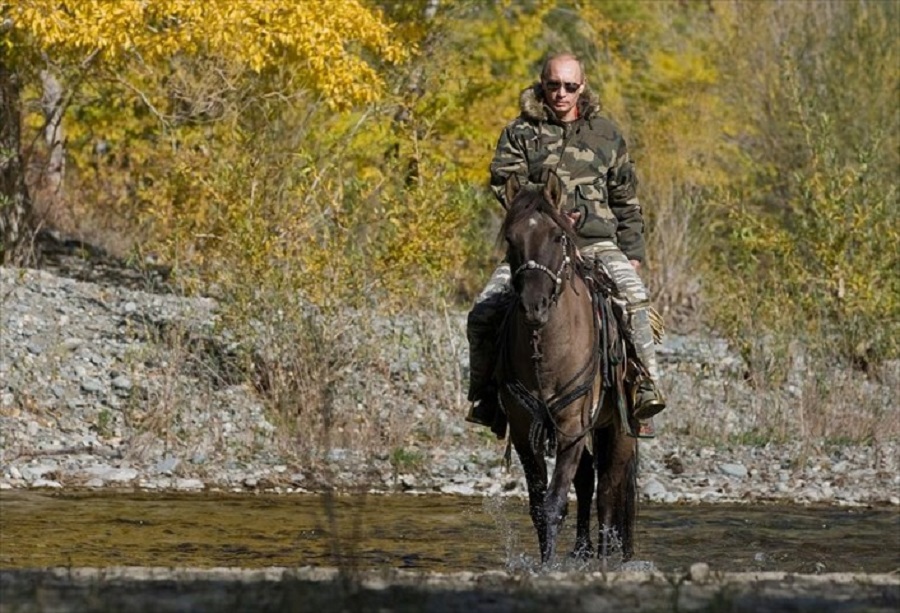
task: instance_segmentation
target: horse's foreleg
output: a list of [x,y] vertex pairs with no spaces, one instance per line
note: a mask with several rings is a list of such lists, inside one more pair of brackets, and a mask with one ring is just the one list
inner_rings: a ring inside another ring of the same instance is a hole
[[557,537],[566,513],[568,493],[579,465],[585,442],[583,437],[574,442],[561,436],[557,448],[557,457],[553,475],[544,502],[544,512],[547,524],[547,539],[546,546],[542,551],[542,561],[545,565],[554,557]]
[[597,506],[602,546],[598,550],[598,554],[607,558],[614,547],[620,550],[624,561],[633,557],[634,547],[634,533],[637,499],[637,439],[629,436],[614,426],[604,430],[605,444],[600,448],[604,450],[598,461],[598,489]]
[[547,523],[543,505],[547,489],[547,466],[543,457],[535,454],[527,440],[520,444],[514,438],[514,444],[525,474],[529,500],[529,509],[531,518],[538,537],[540,551],[543,553],[547,545]]
[[578,558],[585,559],[593,556],[593,547],[590,534],[591,526],[590,522],[591,518],[593,499],[595,488],[595,480],[594,460],[592,455],[583,451],[574,480],[577,502],[576,536],[575,545],[572,556]]

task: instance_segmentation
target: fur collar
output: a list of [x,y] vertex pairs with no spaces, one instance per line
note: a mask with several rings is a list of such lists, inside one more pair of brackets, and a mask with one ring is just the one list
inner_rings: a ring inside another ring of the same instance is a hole
[[[539,121],[556,121],[552,111],[544,102],[542,85],[538,82],[523,90],[520,96],[520,107],[522,115],[528,119]],[[598,95],[586,85],[578,101],[579,113],[581,118],[589,119],[601,109]]]

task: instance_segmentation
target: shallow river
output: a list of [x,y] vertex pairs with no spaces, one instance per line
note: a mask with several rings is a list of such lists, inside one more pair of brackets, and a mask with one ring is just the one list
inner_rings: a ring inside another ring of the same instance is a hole
[[[534,566],[537,547],[524,500],[434,496],[223,495],[49,494],[3,490],[0,494],[0,568],[59,566],[258,567],[334,566],[364,569],[409,568],[446,572],[520,569]],[[858,572],[879,573],[900,571],[900,511],[896,508],[857,508],[756,505],[670,506],[645,504],[639,511],[635,564],[665,571],[686,570],[692,563],[702,561],[719,571]],[[559,551],[569,551],[574,535],[574,502]]]

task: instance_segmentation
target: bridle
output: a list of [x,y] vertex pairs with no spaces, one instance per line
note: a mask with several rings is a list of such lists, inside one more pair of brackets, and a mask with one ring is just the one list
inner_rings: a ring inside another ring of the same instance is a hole
[[[559,432],[559,427],[554,417],[557,412],[581,397],[592,393],[592,383],[598,371],[599,363],[596,349],[599,345],[599,322],[593,317],[595,339],[593,344],[595,348],[591,356],[577,373],[563,386],[560,393],[549,399],[543,397],[539,390],[537,396],[530,391],[519,381],[514,380],[507,382],[507,388],[520,404],[531,412],[534,418],[529,436],[533,449],[537,450],[539,440],[543,439],[545,430],[544,426],[548,421],[553,427],[546,433],[551,436],[547,441],[550,445]],[[572,263],[572,257],[569,253],[570,239],[565,233],[561,238],[563,257],[561,264],[555,272],[547,266],[532,259],[527,260],[516,269],[512,276],[513,280],[525,271],[538,270],[548,275],[554,283],[554,289],[550,298],[552,303],[556,303],[562,293],[565,276]],[[541,329],[532,329],[532,362],[534,366],[534,374],[538,384],[538,390],[542,389],[540,366],[543,356],[540,346],[542,337]],[[573,445],[590,431],[603,398],[603,392],[598,403],[590,402],[591,410],[588,420],[579,433],[570,436]]]
[[568,252],[569,238],[565,234],[561,238],[561,244],[563,252],[563,259],[558,270],[554,272],[546,266],[532,259],[528,260],[519,266],[513,274],[513,280],[523,272],[531,270],[538,270],[547,274],[554,283],[554,289],[551,298],[551,302],[556,302],[561,294],[564,277],[566,270],[571,263],[572,259]]

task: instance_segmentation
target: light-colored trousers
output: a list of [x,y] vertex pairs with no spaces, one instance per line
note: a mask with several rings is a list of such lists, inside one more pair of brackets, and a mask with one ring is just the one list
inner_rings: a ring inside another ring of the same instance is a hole
[[[629,334],[637,355],[651,378],[658,383],[659,372],[649,314],[649,297],[645,286],[634,267],[617,245],[611,241],[600,241],[580,250],[582,257],[599,261],[607,270],[621,297],[625,300]],[[493,374],[495,357],[496,336],[503,310],[508,304],[512,290],[510,266],[503,262],[494,271],[482,292],[478,295],[468,316],[467,327],[470,361],[470,380],[469,399],[473,401],[480,399],[481,392]]]

